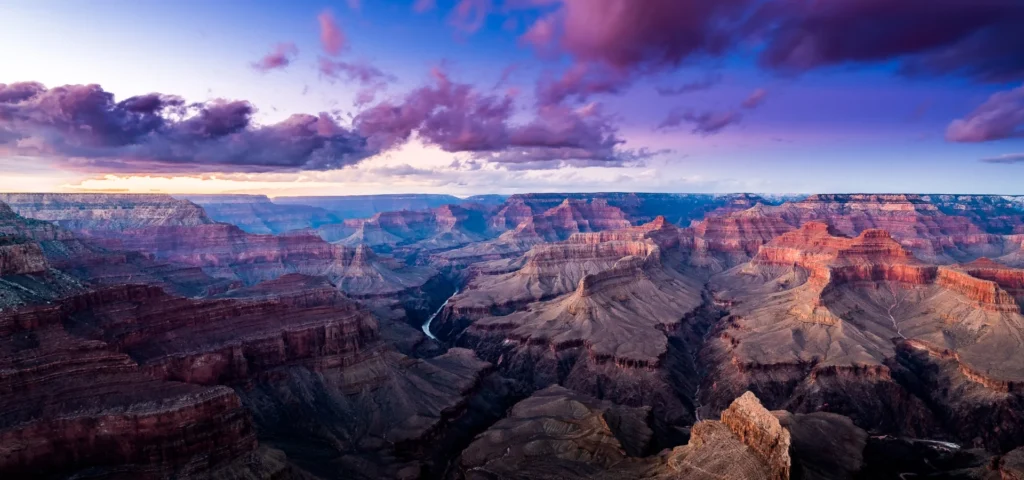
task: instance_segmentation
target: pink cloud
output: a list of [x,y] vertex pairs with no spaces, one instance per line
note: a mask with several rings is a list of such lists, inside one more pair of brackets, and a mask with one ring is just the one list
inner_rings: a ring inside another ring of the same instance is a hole
[[946,133],[946,140],[954,142],[982,142],[1024,137],[1024,85],[1008,91],[995,93],[985,102],[964,118],[955,120],[948,126]]
[[319,14],[318,19],[320,30],[320,39],[325,52],[331,55],[338,55],[347,47],[346,37],[336,22],[333,15],[330,11],[326,10]]
[[272,51],[253,64],[253,68],[263,72],[266,72],[271,70],[284,68],[290,64],[298,54],[298,49],[294,43],[289,42],[287,43],[280,43],[276,45]]
[[748,109],[753,109],[759,107],[765,100],[767,95],[767,91],[762,88],[758,88],[751,93],[741,104],[742,107]]

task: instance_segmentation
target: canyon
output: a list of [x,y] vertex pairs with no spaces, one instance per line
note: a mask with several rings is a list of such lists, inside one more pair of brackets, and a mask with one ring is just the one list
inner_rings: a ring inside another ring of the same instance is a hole
[[423,479],[715,479],[1024,478],[1024,203],[1017,197],[968,195],[844,194],[764,197],[752,194],[548,193],[460,198],[440,195],[269,198],[258,195],[0,194],[0,478]]

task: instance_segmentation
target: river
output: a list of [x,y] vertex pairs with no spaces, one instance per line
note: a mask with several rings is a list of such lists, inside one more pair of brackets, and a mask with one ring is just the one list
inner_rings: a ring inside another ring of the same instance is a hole
[[448,301],[461,291],[457,288],[454,293],[443,303],[439,307],[425,322],[422,327],[422,331],[430,338],[434,340],[438,340],[432,333],[430,329],[431,324],[435,317],[440,314],[444,307],[447,305]]

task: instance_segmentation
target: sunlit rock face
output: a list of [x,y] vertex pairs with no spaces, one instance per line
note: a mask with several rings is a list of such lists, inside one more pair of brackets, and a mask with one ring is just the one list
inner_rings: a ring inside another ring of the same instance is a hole
[[[1020,308],[1012,294],[984,275],[1014,286],[1015,270],[985,262],[956,266],[933,266],[918,260],[884,231],[870,228],[854,238],[838,236],[827,224],[813,222],[770,241],[749,262],[712,277],[710,285],[717,299],[732,306],[726,319],[703,354],[714,360],[714,389],[708,393],[712,404],[723,405],[733,392],[751,388],[774,408],[802,411],[822,409],[847,414],[865,428],[914,435],[946,433],[990,446],[1012,444],[1021,432],[999,418],[1017,406],[1020,397],[1011,393],[1024,374],[1018,357],[1021,319]],[[963,411],[987,412],[1000,411],[985,428],[963,423]],[[930,390],[936,381],[960,393]]]

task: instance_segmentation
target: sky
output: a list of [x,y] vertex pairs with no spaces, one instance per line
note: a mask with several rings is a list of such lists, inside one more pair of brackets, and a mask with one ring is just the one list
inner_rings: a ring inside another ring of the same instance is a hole
[[735,192],[792,193],[833,192],[899,192],[1024,194],[1024,21],[1024,2],[1017,0],[431,0],[240,1],[0,0],[0,191],[102,191],[300,195],[396,193],[475,194],[562,191]]

